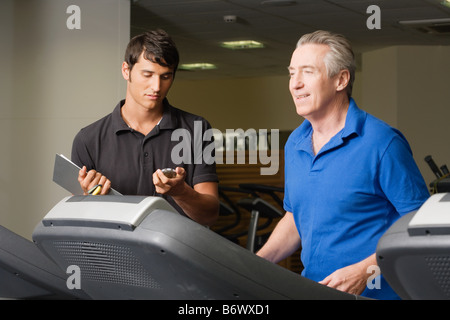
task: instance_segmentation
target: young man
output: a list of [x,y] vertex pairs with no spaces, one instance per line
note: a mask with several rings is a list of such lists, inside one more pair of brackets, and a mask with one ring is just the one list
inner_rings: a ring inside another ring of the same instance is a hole
[[[214,164],[208,164],[203,161],[194,161],[194,143],[200,138],[203,149],[213,141],[203,142],[203,132],[212,126],[202,117],[185,112],[170,105],[166,97],[173,82],[179,59],[178,51],[170,37],[163,30],[157,30],[134,37],[128,44],[122,66],[122,74],[127,83],[126,96],[109,115],[80,130],[74,140],[72,150],[72,160],[81,167],[78,180],[85,193],[97,184],[102,184],[101,195],[107,194],[112,187],[124,195],[163,195],[179,212],[204,225],[212,225],[218,217],[218,181]],[[188,160],[181,163],[172,154],[172,150],[180,141],[172,140],[172,133],[178,129],[187,132],[191,139],[191,154],[183,158]],[[176,168],[176,177],[169,178],[160,170],[165,168]],[[201,137],[193,137],[199,135],[198,128],[202,130]]]
[[351,97],[353,82],[355,78],[355,65],[353,52],[350,43],[343,37],[322,30],[302,36],[293,52],[289,68],[290,76],[289,88],[298,114],[306,120],[291,134],[285,146],[285,194],[284,205],[286,213],[276,227],[268,241],[257,254],[273,262],[278,262],[293,253],[301,244],[302,250],[301,256],[304,267],[302,275],[338,290],[379,299],[394,299],[399,298],[383,278],[379,287],[367,286],[368,279],[376,268],[375,250],[379,239],[388,228],[401,216],[418,209],[429,196],[427,187],[414,161],[410,147],[404,136],[397,130],[360,109]]

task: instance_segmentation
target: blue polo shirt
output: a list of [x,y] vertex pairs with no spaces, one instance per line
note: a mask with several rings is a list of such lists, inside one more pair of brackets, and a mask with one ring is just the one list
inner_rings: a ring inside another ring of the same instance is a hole
[[[419,208],[429,196],[426,184],[413,158],[411,149],[405,137],[396,129],[358,108],[355,102],[351,98],[344,128],[339,132],[314,156],[311,137],[313,131],[310,123],[307,119],[291,134],[285,146],[285,190],[284,207],[286,211],[293,213],[296,225],[302,241],[301,257],[304,268],[302,275],[318,282],[338,269],[358,262],[375,253],[378,240],[389,227],[401,216]],[[366,289],[362,295],[380,299],[393,299],[398,297],[381,276],[380,288]]]

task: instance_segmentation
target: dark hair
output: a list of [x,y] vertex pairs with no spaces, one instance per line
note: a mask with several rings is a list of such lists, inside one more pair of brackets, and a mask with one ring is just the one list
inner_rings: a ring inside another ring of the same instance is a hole
[[130,71],[138,60],[141,54],[144,52],[144,56],[147,60],[165,67],[172,67],[175,73],[177,69],[179,61],[179,54],[174,42],[168,34],[164,30],[158,29],[159,30],[145,32],[132,38],[128,44],[126,50],[124,60],[128,65]]

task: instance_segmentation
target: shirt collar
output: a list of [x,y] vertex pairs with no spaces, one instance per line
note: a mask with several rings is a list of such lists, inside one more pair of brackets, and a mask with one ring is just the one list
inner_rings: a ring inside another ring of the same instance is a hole
[[111,115],[112,119],[112,127],[114,131],[116,134],[121,131],[129,131],[131,130],[128,126],[123,119],[121,115],[121,109],[125,102],[125,100],[121,100],[116,106],[113,111]]
[[[178,122],[175,112],[175,108],[171,105],[166,97],[163,101],[163,116],[159,124],[158,124],[160,129],[176,129]],[[112,113],[112,119],[113,129],[116,134],[122,131],[131,131],[131,129],[126,123],[123,119],[121,115],[121,109],[125,103],[125,100],[121,100],[114,109]]]
[[346,118],[345,128],[342,131],[342,138],[346,138],[353,134],[360,135],[362,134],[363,127],[367,116],[367,113],[359,108],[353,98],[350,98],[350,102]]
[[159,124],[160,129],[176,129],[178,125],[178,119],[176,115],[175,109],[169,102],[167,98],[165,98],[163,102],[164,107],[163,116]]
[[[341,142],[347,138],[354,134],[358,135],[362,135],[362,130],[367,114],[367,113],[359,108],[353,98],[350,98],[348,111],[347,112],[345,124],[344,128],[339,132],[332,139],[340,137]],[[299,129],[300,129],[299,136],[301,137],[298,142],[297,140],[296,147],[297,150],[305,150],[307,151],[312,149],[311,143],[312,127],[310,122],[305,119]]]

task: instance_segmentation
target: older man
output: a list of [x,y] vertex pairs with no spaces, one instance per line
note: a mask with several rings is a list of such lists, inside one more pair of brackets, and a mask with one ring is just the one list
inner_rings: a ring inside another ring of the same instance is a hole
[[401,216],[419,208],[429,196],[428,189],[414,160],[408,142],[399,131],[360,109],[351,96],[355,73],[354,55],[349,41],[342,36],[324,31],[318,31],[301,37],[291,59],[289,68],[290,78],[289,87],[298,114],[306,120],[290,135],[285,147],[285,194],[284,205],[286,213],[258,255],[274,262],[278,262],[293,253],[301,244],[302,250],[301,256],[304,267],[302,275],[328,286],[351,293],[382,299],[394,299],[399,298],[382,277],[379,286],[367,286],[368,280],[376,268],[375,250],[378,240],[389,227]]

